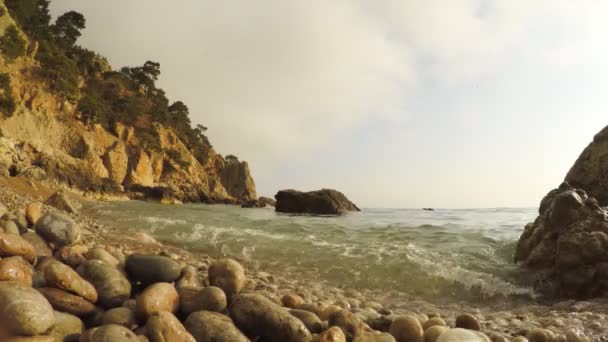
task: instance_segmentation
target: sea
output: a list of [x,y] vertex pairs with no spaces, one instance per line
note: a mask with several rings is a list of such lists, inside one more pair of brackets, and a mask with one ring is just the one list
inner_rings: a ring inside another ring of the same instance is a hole
[[399,293],[437,304],[463,303],[487,305],[492,302],[534,301],[537,296],[533,290],[534,275],[516,266],[513,261],[516,243],[526,224],[534,220],[537,214],[536,208],[438,209],[432,211],[417,209],[366,209],[338,217],[325,217],[279,214],[271,208],[243,209],[235,206],[198,204],[166,205],[136,201],[121,202],[94,202],[87,204],[85,210],[102,224],[125,232],[144,231],[160,241],[191,250],[204,252],[214,257],[232,257],[265,271],[336,287]]

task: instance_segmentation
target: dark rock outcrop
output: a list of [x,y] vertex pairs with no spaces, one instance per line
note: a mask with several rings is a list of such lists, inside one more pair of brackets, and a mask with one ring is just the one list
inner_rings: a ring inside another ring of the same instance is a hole
[[252,200],[247,202],[243,204],[242,205],[243,208],[258,208],[271,207],[275,207],[276,205],[276,201],[270,198],[266,197],[260,197],[256,200]]
[[276,203],[275,211],[286,213],[300,213],[322,215],[342,215],[349,211],[359,211],[361,210],[343,194],[335,190],[326,189],[308,192],[302,192],[294,190],[284,190],[280,191],[275,195]]
[[565,297],[586,298],[608,294],[608,223],[608,208],[600,206],[597,200],[582,189],[576,189],[565,182],[558,188],[551,191],[541,202],[538,219],[527,225],[517,245],[515,257],[515,261],[530,269],[537,271],[537,287],[542,293],[554,297]]

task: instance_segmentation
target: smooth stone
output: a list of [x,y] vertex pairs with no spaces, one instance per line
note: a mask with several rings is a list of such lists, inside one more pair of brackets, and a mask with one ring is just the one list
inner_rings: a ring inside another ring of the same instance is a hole
[[329,318],[328,322],[330,326],[336,326],[340,327],[345,334],[348,341],[351,341],[355,336],[359,335],[366,330],[366,326],[360,319],[350,312],[346,310],[342,309],[341,310],[333,313]]
[[336,326],[334,326],[324,331],[319,335],[318,342],[346,342],[346,337],[342,329]]
[[36,256],[41,257],[52,256],[53,252],[46,241],[38,234],[32,231],[28,231],[28,232],[20,236],[27,241],[34,247]]
[[57,342],[55,338],[51,336],[43,335],[39,335],[37,336],[33,336],[23,337],[25,336],[9,337],[8,338],[1,341],[5,342]]
[[58,288],[77,295],[87,300],[92,303],[96,303],[98,299],[98,295],[94,286],[89,282],[84,279],[75,271],[70,267],[60,262],[56,261],[49,264],[44,270],[44,275],[48,286]]
[[325,321],[329,320],[327,319],[329,318],[323,319],[322,314],[325,307],[318,303],[305,303],[303,304],[298,306],[297,309],[302,310],[309,311],[314,313],[321,318],[321,320]]
[[295,294],[287,294],[282,297],[281,301],[283,305],[284,306],[288,308],[295,309],[300,305],[301,305],[305,303],[304,299],[300,296]]
[[56,341],[77,341],[80,335],[84,332],[85,328],[83,322],[77,317],[73,315],[66,313],[56,311],[54,312],[56,323],[47,334],[55,338]]
[[67,215],[56,213],[47,213],[40,218],[36,223],[35,228],[36,232],[41,235],[44,239],[58,247],[65,246],[70,246],[79,241],[81,234],[80,226],[72,219]]
[[15,217],[13,221],[17,226],[20,233],[20,234],[24,234],[28,232],[28,228],[29,224],[24,210],[22,209],[18,209],[13,212],[13,213]]
[[121,263],[115,257],[104,249],[100,247],[95,247],[89,250],[88,250],[85,256],[88,260],[99,260],[107,263],[113,266],[117,266]]
[[232,259],[222,259],[211,264],[208,270],[209,285],[221,288],[229,299],[240,292],[243,287],[246,278],[244,270],[240,263]]
[[105,308],[111,308],[120,306],[126,300],[130,298],[131,292],[131,284],[127,278],[116,268],[104,262],[97,260],[87,260],[80,265],[77,272],[86,280],[90,282],[96,289],[98,294],[98,303]]
[[292,315],[300,320],[307,328],[311,333],[319,333],[323,331],[323,325],[321,321],[318,316],[311,312],[303,310],[293,309],[289,311]]
[[280,342],[284,341],[301,342],[306,342],[311,341],[312,337],[310,333],[302,322],[293,316],[284,308],[261,295],[253,293],[246,293],[235,296],[230,307],[230,316],[238,327],[248,336],[252,338],[257,337],[266,342]]
[[27,336],[33,336],[42,334],[49,330],[56,322],[52,306],[44,296],[34,289],[21,284],[17,282],[8,281],[4,282],[0,282],[0,309],[0,322],[4,323],[0,329],[5,329],[10,335]]
[[355,336],[352,342],[396,342],[395,338],[391,335],[387,333],[369,332],[364,332],[359,335]]
[[326,321],[328,321],[331,315],[335,313],[343,310],[342,308],[336,305],[332,304],[327,306],[323,308],[319,316],[321,320]]
[[202,287],[204,286],[200,276],[199,277],[199,272],[197,268],[191,265],[188,265],[183,268],[181,276],[175,285],[178,289],[182,287]]
[[399,342],[424,342],[424,331],[420,322],[416,317],[412,316],[400,316],[395,319],[392,323],[389,329],[390,334]]
[[180,298],[180,309],[183,314],[187,316],[193,312],[200,311],[206,311],[223,312],[227,306],[227,298],[223,291],[217,287],[212,286],[200,289],[202,288],[183,287],[178,290]]
[[147,336],[150,342],[197,342],[191,334],[186,330],[182,324],[172,313],[162,311],[150,317],[147,322],[146,325]]
[[33,279],[34,269],[23,257],[17,256],[15,257],[10,257],[0,260],[0,281],[15,281],[27,286],[31,287],[33,284]]
[[[195,338],[197,342],[249,342],[250,340],[237,328],[229,317],[218,313],[206,311],[198,311],[189,315],[184,324],[187,331]],[[263,340],[271,342],[275,340]],[[285,341],[292,341],[290,340],[282,340]]]
[[48,300],[55,310],[69,313],[79,317],[87,316],[96,311],[95,305],[81,297],[59,289],[45,287],[36,289]]
[[29,262],[33,264],[36,259],[36,253],[34,247],[27,241],[20,236],[11,234],[4,233],[0,233],[0,256],[5,257],[18,256],[22,256]]
[[443,327],[447,326],[447,325],[444,320],[438,317],[434,317],[427,320],[422,324],[423,330],[425,330],[425,331],[429,328],[433,326],[443,326]]
[[424,333],[424,341],[427,342],[436,342],[440,336],[449,330],[449,328],[445,326],[435,325],[426,329]]
[[83,334],[78,342],[141,342],[141,341],[134,332],[122,326],[118,325],[110,324],[112,325],[105,325],[88,331]]
[[168,283],[156,283],[146,288],[136,299],[136,316],[144,320],[153,315],[163,311],[174,313],[176,313],[179,306],[179,294],[173,285]]
[[513,342],[529,342],[526,337],[521,336],[519,336],[514,338],[510,341]]
[[76,268],[82,263],[86,260],[85,254],[88,252],[88,248],[83,245],[75,245],[71,246],[65,246],[60,248],[56,251],[55,256],[57,259],[73,268]]
[[39,203],[34,202],[27,205],[25,212],[26,218],[30,226],[31,226],[35,225],[38,220],[41,216],[42,207],[40,203]]
[[472,330],[459,328],[451,329],[440,336],[437,340],[437,342],[465,342],[463,341],[472,342],[491,342],[489,338],[485,334]]
[[552,342],[555,336],[551,331],[544,329],[531,329],[526,336],[529,341],[530,342]]
[[20,235],[21,232],[20,232],[19,228],[16,223],[12,220],[8,220],[2,219],[4,220],[0,220],[0,228],[6,233],[16,235]]
[[480,323],[476,317],[470,314],[462,314],[456,318],[456,327],[459,328],[471,330],[480,331],[481,329]]
[[172,282],[176,280],[181,276],[182,266],[176,261],[168,257],[153,255],[132,255],[127,258],[125,268],[131,279],[142,283],[146,285],[163,282]]
[[135,329],[137,326],[137,320],[134,311],[126,307],[119,307],[108,310],[104,313],[101,320],[103,325],[115,324],[123,326],[131,330]]

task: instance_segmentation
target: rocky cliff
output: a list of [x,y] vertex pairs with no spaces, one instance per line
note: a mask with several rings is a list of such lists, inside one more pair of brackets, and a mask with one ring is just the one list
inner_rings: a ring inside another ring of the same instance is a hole
[[[128,195],[133,198],[154,197],[165,202],[243,203],[256,199],[255,185],[246,162],[232,162],[217,154],[209,144],[198,150],[196,155],[180,138],[176,129],[158,123],[144,122],[147,136],[151,134],[158,143],[153,148],[144,142],[149,138],[141,133],[142,121],[146,121],[146,114],[142,112],[136,124],[116,122],[109,128],[95,122],[89,123],[83,121],[78,99],[67,99],[63,94],[53,90],[49,83],[39,76],[42,66],[36,58],[37,42],[30,39],[25,39],[28,53],[16,58],[10,58],[4,53],[0,54],[0,74],[8,75],[10,85],[0,94],[15,101],[12,112],[0,109],[0,174],[7,176],[22,176],[48,180],[85,193],[96,194]],[[112,71],[106,60],[96,55],[89,63],[87,72],[79,76],[78,88],[83,89],[96,81],[103,82]],[[0,33],[17,22],[11,18],[9,10],[0,1]],[[20,29],[18,34],[27,37]]]

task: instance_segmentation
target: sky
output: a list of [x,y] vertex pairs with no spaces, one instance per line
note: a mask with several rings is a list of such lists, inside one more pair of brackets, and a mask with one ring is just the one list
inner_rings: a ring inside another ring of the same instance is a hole
[[173,101],[181,100],[189,106],[193,123],[208,126],[208,136],[218,153],[236,155],[249,162],[259,195],[272,196],[282,188],[304,189],[337,188],[362,207],[407,208],[430,207],[442,208],[535,207],[547,192],[560,184],[571,165],[597,132],[608,124],[608,97],[605,92],[608,75],[608,20],[608,2],[601,0],[283,0],[182,0],[170,2],[158,0],[52,0],[51,7],[54,16],[69,10],[79,11],[87,17],[87,27],[78,43],[107,57],[113,68],[141,65],[147,60],[160,62],[162,73],[159,84]]

